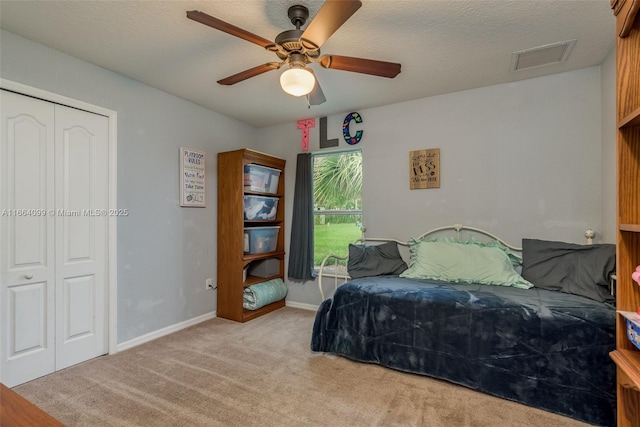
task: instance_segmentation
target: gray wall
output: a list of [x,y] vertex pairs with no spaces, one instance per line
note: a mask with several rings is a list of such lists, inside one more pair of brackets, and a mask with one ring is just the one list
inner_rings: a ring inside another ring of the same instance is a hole
[[616,50],[612,50],[601,66],[602,80],[601,92],[602,96],[602,157],[602,215],[601,238],[603,242],[615,243],[617,234],[616,187],[616,76]]
[[[361,125],[352,124],[352,133],[363,128],[364,184],[364,222],[370,235],[407,239],[433,227],[456,222],[486,228],[517,244],[523,236],[581,242],[587,226],[597,230],[599,242],[615,240],[615,136],[614,111],[615,61],[612,53],[603,66],[513,83],[465,91],[377,108],[355,109],[365,118]],[[118,207],[129,209],[130,216],[118,220],[118,344],[216,310],[215,292],[203,290],[206,277],[216,277],[216,152],[248,147],[287,158],[286,238],[288,246],[296,160],[302,136],[294,123],[259,130],[103,69],[4,31],[0,36],[0,77],[115,110],[118,114]],[[207,208],[179,208],[178,148],[184,146],[207,152]],[[436,147],[441,149],[441,189],[408,190],[408,151]],[[316,305],[321,301],[315,282],[289,284],[291,302]],[[341,138],[342,121],[349,110],[328,118],[328,138]],[[318,127],[311,130],[311,150],[318,150]]]
[[[405,240],[436,226],[459,223],[486,229],[517,245],[525,237],[585,243],[583,235],[587,227],[598,231],[597,240],[601,242],[605,226],[609,242],[614,239],[610,231],[611,222],[610,199],[603,207],[603,184],[608,198],[615,193],[609,178],[615,169],[615,161],[610,155],[615,146],[602,143],[604,135],[602,109],[606,107],[608,118],[612,106],[602,100],[601,89],[612,90],[611,82],[602,83],[600,66],[518,82],[470,90],[377,108],[355,110],[363,116],[363,124],[352,126],[352,135],[358,128],[365,131],[360,147],[363,152],[363,221],[369,236],[392,237]],[[408,151],[440,147],[441,155],[441,189],[409,190]],[[284,157],[293,165],[300,146],[300,132],[293,123],[261,130],[262,148]],[[316,283],[289,283],[291,301],[314,305],[320,301]],[[340,138],[342,148],[348,147],[341,137],[342,121],[349,111],[328,118],[328,138]],[[311,130],[311,151],[319,150],[318,127]],[[295,167],[289,167],[287,178],[288,194],[292,194]],[[293,200],[289,197],[286,211],[290,213]],[[609,71],[606,80],[616,79]]]
[[[216,277],[217,191],[217,152],[244,147],[256,139],[256,129],[163,92],[2,30],[0,41],[0,75],[4,78],[114,110],[118,113],[118,206],[129,210],[129,216],[118,218],[118,344],[146,334],[216,310],[216,292],[203,288],[207,277]],[[207,152],[206,208],[179,208],[179,149],[183,146]]]

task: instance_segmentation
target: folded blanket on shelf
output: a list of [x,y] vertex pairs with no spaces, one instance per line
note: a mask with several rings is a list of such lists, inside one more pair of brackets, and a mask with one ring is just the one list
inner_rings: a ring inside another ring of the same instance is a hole
[[282,279],[278,278],[250,286],[244,289],[243,300],[243,308],[249,310],[256,310],[264,306],[282,299],[286,297],[287,293],[287,288]]

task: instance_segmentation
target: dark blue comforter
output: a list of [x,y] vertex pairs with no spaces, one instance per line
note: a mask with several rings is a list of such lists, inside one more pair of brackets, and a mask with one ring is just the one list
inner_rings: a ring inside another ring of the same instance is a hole
[[323,302],[316,315],[311,344],[311,350],[341,355],[358,361],[374,363],[408,372],[426,375],[450,381],[480,391],[597,425],[615,426],[615,366],[607,354],[615,348],[615,311],[612,306],[574,295],[534,288],[527,290],[499,286],[452,284],[434,281],[399,278],[395,276],[380,276],[353,280],[338,288],[333,297]]

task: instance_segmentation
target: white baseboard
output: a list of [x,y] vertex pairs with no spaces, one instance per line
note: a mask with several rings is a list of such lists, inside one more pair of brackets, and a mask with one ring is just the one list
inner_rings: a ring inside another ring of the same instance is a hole
[[286,301],[286,306],[289,307],[298,308],[313,311],[317,311],[317,310],[319,306],[310,304],[296,302],[290,301]]
[[[117,345],[116,350],[118,352],[126,350],[134,347],[170,334],[213,318],[217,317],[217,312],[214,311],[209,313],[157,330]],[[290,301],[286,301],[286,306],[313,311],[317,311],[318,307],[317,305],[302,303]]]
[[173,325],[155,331],[141,336],[117,345],[116,350],[117,352],[126,350],[145,343],[178,331],[216,317],[217,313],[218,312],[214,311]]

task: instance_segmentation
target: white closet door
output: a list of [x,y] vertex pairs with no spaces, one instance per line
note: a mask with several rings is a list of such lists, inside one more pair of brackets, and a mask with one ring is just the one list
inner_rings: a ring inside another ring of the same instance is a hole
[[108,145],[109,119],[103,116],[0,90],[2,139],[0,151],[0,381],[11,387],[104,354],[108,352],[107,292],[108,198]]
[[54,216],[49,213],[54,208],[54,105],[5,91],[0,91],[0,111],[2,134],[0,149],[0,321],[0,354],[1,358],[0,371],[2,382],[9,386],[16,385],[55,371],[54,320],[54,284],[55,280],[54,237]]
[[56,369],[61,369],[101,355],[108,352],[106,312],[107,292],[106,279],[108,204],[108,118],[98,115],[62,106],[56,104],[56,207],[58,211],[56,217],[56,350]]

